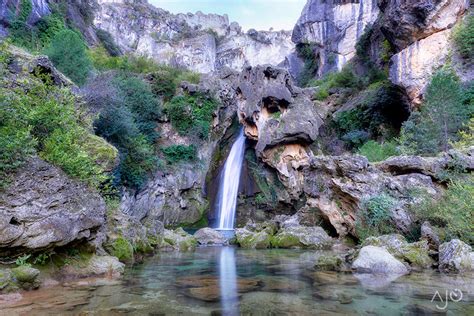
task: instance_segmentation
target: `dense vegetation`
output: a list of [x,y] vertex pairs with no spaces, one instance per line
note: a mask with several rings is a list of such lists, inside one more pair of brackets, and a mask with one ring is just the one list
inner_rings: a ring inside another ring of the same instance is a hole
[[474,63],[474,15],[472,14],[467,16],[465,20],[457,29],[454,34],[455,43],[460,54],[467,62]]

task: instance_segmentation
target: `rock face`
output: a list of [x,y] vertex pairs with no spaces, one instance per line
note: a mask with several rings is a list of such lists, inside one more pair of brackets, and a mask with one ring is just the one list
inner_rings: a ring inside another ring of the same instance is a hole
[[366,27],[374,22],[377,18],[379,14],[379,9],[375,0],[344,1],[332,0],[308,0],[296,25],[293,31],[292,39],[295,44],[315,43],[317,47],[314,56],[317,60],[318,64],[318,76],[322,76],[328,72],[340,70],[355,54],[355,46],[357,41],[362,35]]
[[457,239],[450,240],[452,241],[441,244],[439,248],[439,267],[440,271],[447,272],[463,272],[470,271],[474,269],[473,263],[471,255],[472,248],[468,245],[461,241]]
[[372,246],[366,246],[361,249],[357,259],[353,262],[352,267],[355,270],[360,273],[387,274],[404,274],[408,273],[408,269],[399,261],[394,257],[385,249],[380,247]]
[[105,203],[99,194],[91,191],[86,186],[68,178],[62,171],[38,158],[31,158],[14,178],[13,182],[5,191],[0,194],[0,252],[3,257],[18,252],[32,252],[65,245],[80,241],[93,241],[99,246],[102,242],[104,237],[101,228],[105,222]]
[[307,145],[315,141],[318,134],[318,130],[322,123],[318,110],[304,91],[294,85],[288,71],[270,66],[247,67],[241,74],[236,93],[239,120],[244,126],[245,136],[257,142],[255,148],[257,156],[274,168],[279,170],[280,179],[289,186],[300,186],[299,179],[293,176],[296,169],[308,162],[309,156],[307,152]]
[[202,245],[221,245],[225,243],[226,241],[225,237],[218,231],[215,230],[211,228],[202,228],[195,233],[194,236],[199,244]]
[[225,67],[241,70],[244,65],[255,65],[264,63],[279,64],[294,50],[294,45],[291,41],[289,32],[285,31],[275,32],[268,31],[258,32],[251,29],[245,34],[237,23],[229,23],[227,15],[205,14],[198,12],[194,14],[180,14],[174,15],[164,10],[156,8],[144,1],[127,1],[101,0],[99,8],[94,21],[95,26],[110,33],[124,52],[133,52],[151,57],[159,62],[186,68],[203,73],[207,73]]

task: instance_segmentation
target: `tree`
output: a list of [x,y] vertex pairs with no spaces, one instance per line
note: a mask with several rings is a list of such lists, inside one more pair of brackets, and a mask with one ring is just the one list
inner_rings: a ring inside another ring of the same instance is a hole
[[457,78],[451,69],[441,69],[435,73],[427,89],[425,102],[421,108],[419,113],[413,112],[408,121],[404,123],[401,134],[400,140],[403,152],[413,154],[435,154],[439,152],[448,150],[451,142],[457,138],[457,133],[468,119],[471,112],[471,107],[464,104],[462,90]]
[[65,29],[56,34],[53,38],[50,45],[45,52],[56,67],[78,85],[83,85],[88,77],[92,68],[92,64],[86,52],[86,46],[80,35],[74,31]]

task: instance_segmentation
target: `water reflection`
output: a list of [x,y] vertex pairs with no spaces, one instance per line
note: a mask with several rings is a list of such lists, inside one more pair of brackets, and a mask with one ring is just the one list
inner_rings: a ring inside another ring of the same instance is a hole
[[231,247],[224,247],[220,249],[219,270],[221,298],[221,303],[224,316],[225,315],[239,315],[238,300],[237,275],[236,268],[235,249]]

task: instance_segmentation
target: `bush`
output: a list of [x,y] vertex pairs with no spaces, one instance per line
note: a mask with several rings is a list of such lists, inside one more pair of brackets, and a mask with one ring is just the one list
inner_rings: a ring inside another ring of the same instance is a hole
[[321,100],[326,99],[329,95],[329,90],[333,88],[351,88],[356,89],[361,88],[361,82],[354,74],[352,70],[349,66],[345,66],[340,72],[330,73],[326,75],[323,79],[319,80],[315,80],[309,81],[307,85],[314,86],[319,88],[315,95],[316,99]]
[[[43,159],[62,168],[69,175],[84,181],[97,189],[103,189],[103,185],[109,178],[105,170],[115,161],[114,149],[104,142],[99,144],[90,138],[88,122],[80,119],[76,108],[76,97],[67,89],[62,89],[41,81],[31,80],[25,88],[20,90],[10,89],[1,89],[0,98],[1,108],[0,143],[2,150],[0,156],[0,170],[2,177],[12,172],[23,163],[28,156],[38,152]],[[109,155],[104,155],[104,150],[108,151]]]
[[474,146],[474,118],[471,118],[469,122],[466,125],[466,129],[459,132],[459,140],[451,145],[455,148],[460,150],[465,149]]
[[474,220],[473,216],[474,194],[474,177],[469,174],[466,178],[457,180],[450,183],[442,198],[434,200],[430,197],[424,198],[422,202],[415,206],[414,210],[420,224],[427,220],[432,224],[439,227],[444,233],[443,239],[447,241],[454,238],[458,238],[474,246]]
[[158,136],[156,130],[159,113],[159,104],[154,97],[146,83],[135,77],[126,78],[121,75],[114,79],[101,76],[102,81],[112,80],[111,85],[116,84],[116,89],[94,98],[94,106],[100,110],[99,117],[94,124],[97,135],[105,138],[119,149],[120,155],[120,164],[115,172],[115,186],[123,185],[132,188],[140,188],[145,182],[149,173],[157,169],[158,163],[155,153],[153,143]]
[[299,44],[296,46],[296,50],[299,57],[303,59],[304,63],[304,67],[302,72],[298,80],[299,85],[303,87],[308,85],[311,80],[316,76],[318,70],[318,66],[315,54],[314,52],[315,48],[313,44]]
[[458,132],[467,121],[473,110],[471,106],[464,105],[464,99],[461,87],[455,74],[450,69],[441,69],[435,73],[427,89],[425,102],[421,108],[419,113],[413,112],[407,122],[404,122],[400,137],[400,143],[403,153],[411,154],[434,155],[441,151],[446,151],[452,142],[457,140]]
[[394,142],[387,142],[380,144],[376,141],[370,140],[360,147],[358,151],[359,154],[365,156],[371,162],[375,162],[382,161],[388,158],[388,157],[395,156],[399,154],[399,152],[397,148],[397,144]]
[[172,163],[170,164],[176,163],[182,161],[191,161],[196,160],[197,156],[197,151],[196,146],[192,145],[188,146],[182,145],[173,145],[168,147],[162,148],[162,152],[163,152],[168,163]]
[[462,57],[473,62],[474,60],[474,15],[470,14],[472,15],[467,16],[465,20],[456,30],[454,34],[454,40],[457,48]]
[[92,64],[86,52],[86,46],[81,36],[77,33],[73,31],[65,29],[56,34],[53,38],[50,45],[45,51],[48,56],[56,67],[78,85],[83,85],[86,81],[92,69]]
[[391,233],[393,229],[391,221],[391,213],[396,205],[396,200],[387,194],[383,192],[382,194],[376,195],[363,200],[359,214],[357,214],[356,225],[356,232],[360,240],[362,240],[370,236],[376,236]]
[[209,133],[214,111],[217,109],[218,102],[214,99],[200,94],[192,95],[176,96],[167,104],[166,109],[173,127],[181,134],[186,135],[195,135],[202,139],[208,138]]
[[149,85],[141,79],[130,75],[125,74],[116,78],[113,83],[118,88],[119,94],[123,100],[123,105],[129,109],[133,115],[135,123],[139,131],[144,135],[145,135],[150,143],[154,142],[158,137],[157,126],[157,122],[161,114],[160,104],[153,94]]
[[120,49],[115,42],[111,34],[108,32],[104,30],[100,29],[96,29],[96,34],[99,39],[106,50],[110,56],[115,57],[120,56],[122,53]]
[[27,158],[35,152],[36,141],[31,134],[31,127],[28,122],[27,111],[23,106],[24,102],[24,97],[11,91],[2,88],[0,91],[0,189],[4,188],[8,183],[8,175],[13,172],[25,162]]

